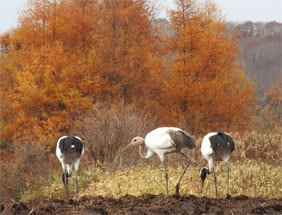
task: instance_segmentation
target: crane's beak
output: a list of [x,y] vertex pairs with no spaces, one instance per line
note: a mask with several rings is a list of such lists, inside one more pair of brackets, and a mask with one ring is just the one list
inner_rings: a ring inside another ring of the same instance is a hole
[[120,152],[122,153],[129,149],[130,148],[132,144],[130,143]]
[[205,177],[201,177],[201,183],[203,187],[204,183],[206,177],[204,176]]
[[203,192],[204,183],[204,180],[201,180],[201,186]]
[[204,183],[206,176],[205,174],[204,177],[201,175],[201,195],[203,193]]

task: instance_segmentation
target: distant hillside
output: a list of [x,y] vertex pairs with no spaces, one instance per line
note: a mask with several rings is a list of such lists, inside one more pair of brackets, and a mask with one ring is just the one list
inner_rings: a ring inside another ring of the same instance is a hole
[[266,89],[277,83],[282,83],[282,23],[275,22],[261,23],[246,22],[241,24],[235,23],[227,23],[228,27],[229,27],[231,32],[239,35],[239,45],[238,43],[239,52],[238,59],[241,64],[245,66],[245,70],[247,75],[251,77],[252,80],[256,81],[257,85],[257,93],[261,98],[264,94]]

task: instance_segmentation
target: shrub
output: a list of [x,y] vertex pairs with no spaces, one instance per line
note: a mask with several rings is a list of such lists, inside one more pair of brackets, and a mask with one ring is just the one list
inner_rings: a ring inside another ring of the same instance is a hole
[[[144,134],[154,127],[155,122],[154,118],[144,111],[129,110],[131,109],[121,104],[116,106],[96,108],[81,121],[79,131],[77,131],[81,136],[85,142],[85,156],[88,161],[93,164],[111,164],[112,167],[117,167],[121,165],[120,156],[121,150],[128,144],[129,144],[133,137]],[[128,159],[133,163],[134,163],[137,157],[135,153],[127,154]]]
[[45,184],[51,171],[53,171],[53,163],[47,154],[43,144],[40,144],[32,142],[22,142],[13,145],[8,153],[7,150],[5,156],[1,156],[0,181],[1,181],[0,192],[0,201],[4,201],[11,198],[15,199],[19,199],[22,193],[28,190],[35,190],[39,189],[42,184]]

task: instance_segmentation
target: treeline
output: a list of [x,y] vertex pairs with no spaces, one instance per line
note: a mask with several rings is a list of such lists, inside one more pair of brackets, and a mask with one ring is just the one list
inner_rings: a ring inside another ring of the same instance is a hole
[[244,69],[248,77],[255,83],[256,95],[258,98],[259,109],[257,113],[257,121],[256,129],[264,132],[277,131],[281,133],[282,129],[282,50],[282,23],[275,22],[261,23],[248,22],[239,24],[233,23],[228,23],[228,27],[233,34],[238,36],[238,43],[239,51],[237,59],[238,59],[239,63]]
[[239,46],[238,60],[242,66],[244,66],[246,74],[253,80],[255,81],[257,94],[262,100],[268,91],[273,85],[277,85],[282,83],[282,37],[282,23],[274,22],[261,23],[259,22],[252,22],[248,21],[243,23],[227,23],[229,28],[232,33],[238,35],[238,48]]

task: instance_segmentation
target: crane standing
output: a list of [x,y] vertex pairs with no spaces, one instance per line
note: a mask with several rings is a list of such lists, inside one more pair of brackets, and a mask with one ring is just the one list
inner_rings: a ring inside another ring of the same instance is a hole
[[[166,185],[166,193],[168,196],[168,175],[164,157],[165,154],[172,153],[176,152],[181,154],[187,160],[187,164],[176,186],[175,193],[179,197],[179,188],[182,178],[191,162],[191,160],[181,149],[186,147],[190,149],[195,148],[195,144],[193,139],[190,134],[184,131],[179,128],[171,127],[160,127],[148,133],[145,138],[139,137],[138,136],[132,139],[131,143],[129,143],[123,151],[127,150],[131,146],[139,146],[139,153],[141,157],[146,159],[151,158],[154,154],[158,155],[163,165],[165,175]],[[148,150],[144,156],[142,153],[142,146],[145,144]]]
[[234,142],[230,135],[226,134],[228,133],[221,132],[215,133],[217,132],[211,132],[206,135],[203,139],[201,147],[201,152],[203,156],[208,162],[208,167],[203,167],[200,171],[200,176],[202,183],[202,188],[203,190],[203,185],[207,174],[209,174],[213,173],[214,175],[214,179],[216,196],[218,197],[217,186],[217,180],[215,172],[214,163],[216,161],[222,161],[226,164],[227,172],[227,198],[230,198],[229,191],[229,166],[228,162],[231,154],[234,150],[235,149]]
[[62,180],[64,184],[66,191],[66,195],[68,199],[69,194],[68,185],[68,177],[70,177],[72,172],[73,167],[74,168],[75,176],[75,196],[77,199],[77,188],[78,184],[77,179],[77,174],[79,166],[80,160],[84,153],[84,145],[80,137],[74,136],[64,136],[58,139],[56,150],[56,155],[59,160],[61,163],[63,169]]

